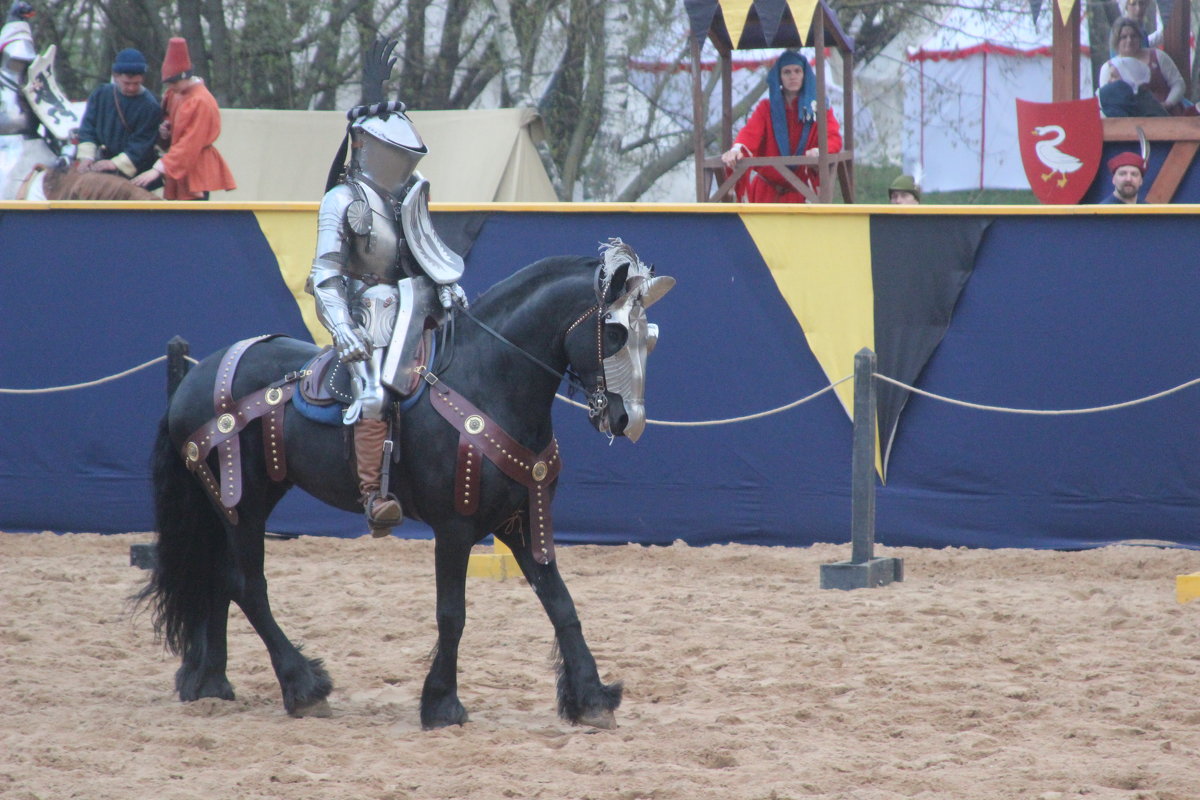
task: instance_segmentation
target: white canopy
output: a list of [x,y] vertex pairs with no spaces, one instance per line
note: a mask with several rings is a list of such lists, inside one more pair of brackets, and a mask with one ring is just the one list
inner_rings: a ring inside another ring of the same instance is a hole
[[[907,54],[910,68],[904,76],[905,112],[903,167],[907,174],[922,174],[923,191],[947,191],[981,189],[1027,189],[1029,184],[1022,166],[1016,124],[1016,98],[1036,102],[1052,101],[1052,7],[1045,3],[1036,24],[1025,0],[1004,0],[997,9],[991,2],[972,8],[960,7],[949,10],[934,33]],[[1086,57],[1080,60],[1080,78],[1083,96],[1091,95],[1091,65]],[[1085,55],[1087,51],[1087,29],[1084,25],[1081,36]]]

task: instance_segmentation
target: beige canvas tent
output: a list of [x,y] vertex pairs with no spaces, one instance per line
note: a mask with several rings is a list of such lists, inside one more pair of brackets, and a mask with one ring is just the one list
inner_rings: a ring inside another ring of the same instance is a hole
[[[557,198],[534,145],[544,136],[541,119],[532,108],[485,110],[416,111],[408,112],[430,151],[420,162],[419,170],[431,183],[431,199],[436,202],[554,202]],[[215,194],[213,198],[223,201],[317,201],[322,197],[329,168],[346,130],[344,112],[222,109],[222,132],[216,146],[230,165],[239,189]]]

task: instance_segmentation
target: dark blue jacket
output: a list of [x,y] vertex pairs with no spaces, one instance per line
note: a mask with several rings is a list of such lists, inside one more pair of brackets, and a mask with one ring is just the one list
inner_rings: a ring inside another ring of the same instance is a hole
[[153,166],[157,158],[154,147],[158,134],[158,127],[162,119],[162,110],[158,100],[153,93],[144,88],[140,94],[130,97],[121,94],[111,82],[98,86],[89,97],[79,131],[80,142],[91,142],[104,149],[95,158],[113,158],[124,152],[139,173]]

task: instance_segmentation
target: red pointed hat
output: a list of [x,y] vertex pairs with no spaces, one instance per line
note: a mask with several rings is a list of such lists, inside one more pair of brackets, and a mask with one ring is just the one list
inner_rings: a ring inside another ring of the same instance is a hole
[[179,37],[173,37],[169,39],[166,53],[162,65],[162,78],[164,82],[170,82],[188,76],[193,68],[190,58],[186,39]]

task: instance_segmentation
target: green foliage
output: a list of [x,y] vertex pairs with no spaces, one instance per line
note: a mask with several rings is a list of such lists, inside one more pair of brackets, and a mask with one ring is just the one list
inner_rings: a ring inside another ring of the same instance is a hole
[[[1040,204],[1031,190],[971,190],[966,191],[922,193],[922,202],[926,205],[1034,205]],[[877,166],[855,165],[855,177],[856,199],[858,203],[888,203],[888,188],[892,181],[901,174],[901,168],[894,166]]]

